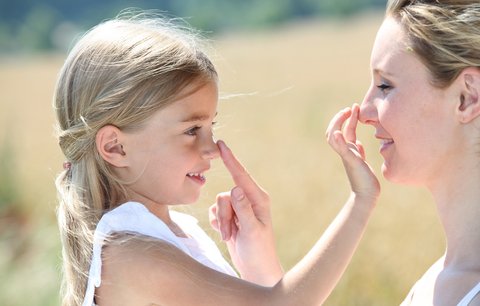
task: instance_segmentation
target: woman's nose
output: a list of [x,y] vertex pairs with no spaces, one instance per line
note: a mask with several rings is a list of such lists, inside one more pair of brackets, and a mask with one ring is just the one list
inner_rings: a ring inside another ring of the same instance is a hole
[[369,90],[364,98],[364,99],[360,106],[359,119],[359,121],[365,124],[369,124],[372,125],[376,123],[378,119],[377,109],[376,108],[373,97],[370,95],[370,91]]

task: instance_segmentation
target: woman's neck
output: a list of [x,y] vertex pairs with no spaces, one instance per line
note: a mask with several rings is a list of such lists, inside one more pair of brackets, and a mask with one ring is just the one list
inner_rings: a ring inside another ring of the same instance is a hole
[[480,263],[477,258],[480,251],[480,167],[472,167],[462,166],[457,164],[455,171],[449,171],[448,175],[434,185],[430,187],[436,203],[440,219],[444,229],[447,241],[447,247],[445,257],[445,265],[459,269],[480,270]]

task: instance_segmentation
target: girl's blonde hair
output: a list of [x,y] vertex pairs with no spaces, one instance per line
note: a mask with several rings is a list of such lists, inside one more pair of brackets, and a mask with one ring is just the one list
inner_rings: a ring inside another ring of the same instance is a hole
[[115,176],[109,164],[103,160],[96,149],[95,140],[97,131],[105,125],[113,125],[122,130],[138,129],[153,113],[195,90],[207,82],[217,82],[217,76],[214,66],[198,46],[197,35],[161,17],[148,17],[136,15],[120,17],[103,23],[93,28],[80,39],[69,54],[58,78],[54,99],[59,144],[68,162],[68,166],[58,177],[56,183],[59,197],[58,220],[63,248],[63,305],[79,305],[83,302],[91,259],[94,230],[102,214],[127,200],[121,183]]
[[456,79],[463,69],[470,67],[480,67],[480,2],[476,0],[389,0],[387,6],[387,17],[393,17],[401,24],[408,38],[409,47],[413,50],[430,72],[432,79],[432,84],[440,88],[448,86]]

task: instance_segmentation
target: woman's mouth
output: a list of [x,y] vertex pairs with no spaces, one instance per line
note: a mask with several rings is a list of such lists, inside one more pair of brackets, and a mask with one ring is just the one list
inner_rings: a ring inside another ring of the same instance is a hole
[[394,143],[393,139],[380,139],[380,152],[384,151],[385,150]]

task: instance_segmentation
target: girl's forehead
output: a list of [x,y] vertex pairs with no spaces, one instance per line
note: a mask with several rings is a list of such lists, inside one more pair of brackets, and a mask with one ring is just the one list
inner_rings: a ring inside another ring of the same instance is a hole
[[162,122],[167,124],[178,123],[184,123],[208,120],[210,120],[216,116],[217,112],[217,106],[218,94],[216,84],[206,84],[195,91],[173,102],[167,106],[159,110],[152,116],[151,120],[160,123]]

